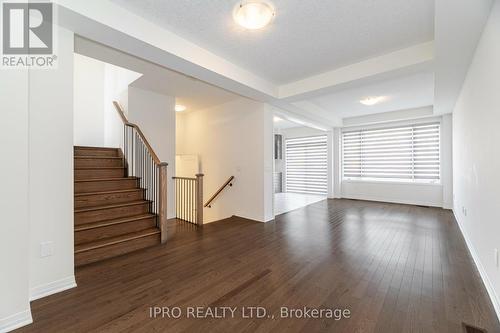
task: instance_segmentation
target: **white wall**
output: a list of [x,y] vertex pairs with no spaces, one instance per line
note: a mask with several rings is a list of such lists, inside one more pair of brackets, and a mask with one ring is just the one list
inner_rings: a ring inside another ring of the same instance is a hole
[[[29,161],[30,168],[29,181],[30,249],[30,292],[32,300],[62,289],[74,286],[73,239],[73,114],[73,33],[59,27],[58,31],[58,68],[51,70],[30,70],[30,111],[29,142],[30,146]],[[53,255],[44,258],[40,257],[40,247],[42,242],[52,242]]]
[[[350,180],[342,180],[340,176],[340,189],[342,198],[377,201],[430,206],[450,208],[450,204],[447,200],[452,197],[451,171],[451,140],[452,136],[451,125],[451,115],[446,115],[442,117],[427,118],[373,125],[365,125],[359,127],[366,128],[372,128],[432,121],[439,121],[441,124],[441,184],[420,184],[401,182],[382,182]],[[341,164],[337,167],[340,173]],[[337,160],[341,163],[341,157]],[[339,145],[341,140],[338,137]]]
[[74,144],[84,146],[109,147],[117,148],[123,146],[123,123],[112,102],[116,100],[121,103],[126,115],[128,112],[128,88],[131,83],[139,78],[142,74],[88,57],[78,54],[74,54]]
[[392,182],[388,183],[350,180],[351,181],[342,181],[342,197],[352,199],[376,201],[398,203],[442,207],[442,186],[431,184],[418,184],[396,183]]
[[261,168],[262,175],[260,177],[262,182],[263,190],[262,200],[263,210],[261,213],[261,221],[266,222],[274,219],[274,187],[273,183],[274,157],[274,145],[273,122],[273,112],[274,108],[267,104],[265,104],[263,114],[259,115],[262,118],[261,121],[262,130],[261,134],[262,136],[258,142],[262,145],[261,158],[262,163]]
[[105,117],[104,112],[104,108],[105,64],[94,59],[74,53],[74,110],[74,144],[80,146],[85,146],[104,147],[104,121]]
[[442,207],[446,209],[453,209],[453,169],[452,162],[453,144],[452,140],[453,136],[452,120],[453,118],[452,114],[446,114],[442,116],[441,125],[441,134],[440,138],[441,142],[441,148],[440,152],[441,158],[441,173],[442,195]]
[[208,199],[231,175],[236,176],[232,187],[225,190],[214,203],[212,207],[204,209],[205,223],[211,222],[235,215],[263,222],[273,219],[272,204],[272,167],[273,159],[272,152],[273,138],[272,111],[264,104],[242,98],[209,109],[194,111],[178,115],[177,120],[178,135],[177,154],[195,154],[199,156],[201,165],[201,172],[205,174],[204,181],[204,200]]
[[[57,46],[58,63],[56,69],[34,70],[27,71],[19,70],[3,71],[1,77],[2,102],[5,124],[2,140],[2,154],[9,157],[9,163],[2,163],[2,171],[5,176],[2,197],[2,220],[0,237],[5,238],[1,240],[2,266],[0,277],[0,332],[32,321],[28,301],[75,286],[73,262],[73,75],[73,33],[58,27]],[[51,242],[52,255],[41,258],[39,245],[43,242]]]
[[500,214],[498,209],[500,202],[500,147],[500,132],[498,128],[500,121],[500,105],[498,100],[500,81],[500,2],[496,1],[475,53],[460,95],[454,110],[453,121],[453,164],[454,212],[474,258],[499,315],[500,311],[500,270],[494,259],[494,249],[500,249]]
[[123,148],[123,123],[118,114],[113,104],[113,101],[118,101],[123,108],[126,115],[128,114],[129,107],[128,106],[129,101],[128,92],[129,85],[134,81],[139,78],[142,74],[120,67],[105,63],[105,70],[104,95],[104,127],[105,131],[104,136],[104,146],[109,147],[119,147]]
[[0,171],[3,176],[0,191],[0,299],[0,333],[30,323],[31,319],[29,300],[29,225],[28,202],[28,187],[29,171],[28,167],[29,151],[29,145],[28,70],[2,70],[0,76],[0,102],[3,128],[0,132],[0,154],[7,159],[0,164]]
[[317,129],[304,126],[298,126],[300,127],[296,127],[284,129],[281,130],[281,134],[286,138],[295,138],[312,136],[325,135],[327,132]]
[[138,125],[141,129],[150,144],[160,160],[168,163],[168,189],[167,200],[168,218],[175,218],[175,213],[174,198],[173,194],[174,187],[174,183],[171,177],[175,175],[176,135],[176,127],[175,98],[173,97],[149,91],[130,86],[128,92],[128,115],[129,121]]

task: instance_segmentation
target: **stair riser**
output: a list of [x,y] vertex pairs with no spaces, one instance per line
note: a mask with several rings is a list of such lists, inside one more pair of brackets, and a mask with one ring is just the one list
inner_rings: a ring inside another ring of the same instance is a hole
[[77,180],[93,179],[112,178],[121,178],[125,176],[125,169],[121,168],[122,169],[106,169],[74,170],[74,179]]
[[74,186],[75,186],[75,193],[86,193],[90,192],[111,191],[118,190],[133,189],[138,187],[138,179],[123,179],[121,180],[96,181],[84,182],[76,182]]
[[138,190],[129,192],[119,193],[95,194],[91,195],[79,196],[75,197],[74,206],[75,204],[75,209],[85,208],[94,206],[109,205],[117,204],[127,202],[138,201],[144,199],[144,190],[140,189]]
[[81,168],[90,167],[94,168],[107,167],[123,167],[123,161],[122,159],[112,158],[101,158],[97,159],[91,158],[76,158],[74,162],[74,167],[77,168]]
[[98,156],[115,157],[119,157],[119,150],[117,149],[89,149],[75,148],[74,152],[74,156]]
[[75,231],[75,245],[77,245],[110,237],[118,236],[151,228],[156,226],[156,222],[154,217],[123,223],[81,231]]
[[80,266],[94,262],[106,259],[128,253],[141,249],[160,244],[160,235],[158,234],[153,235],[125,242],[108,246],[101,248],[87,251],[75,254],[75,265]]
[[150,203],[144,203],[144,204],[128,206],[114,208],[94,210],[85,212],[76,212],[74,220],[76,225],[106,220],[132,216],[136,215],[140,215],[145,213],[149,213]]

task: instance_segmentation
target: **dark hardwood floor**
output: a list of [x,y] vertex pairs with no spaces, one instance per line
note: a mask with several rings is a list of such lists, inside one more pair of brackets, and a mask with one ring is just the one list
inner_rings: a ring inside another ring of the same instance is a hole
[[[456,223],[450,211],[412,206],[347,200],[325,200],[277,217],[275,222],[265,224],[234,218],[210,224],[201,229],[175,220],[169,226],[169,240],[166,244],[79,268],[76,272],[78,288],[32,302],[34,323],[18,332],[306,332],[463,332],[462,321],[492,332],[500,332],[500,325]],[[350,319],[280,319],[280,307],[349,309]],[[187,306],[238,307],[233,318],[186,319]],[[180,319],[150,318],[150,310],[152,306],[167,307],[180,307],[183,312]],[[243,306],[260,306],[266,309],[266,318],[241,318]]]

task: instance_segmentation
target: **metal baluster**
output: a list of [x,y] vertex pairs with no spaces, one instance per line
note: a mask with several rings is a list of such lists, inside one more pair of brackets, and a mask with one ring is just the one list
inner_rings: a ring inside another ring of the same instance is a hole
[[193,187],[193,182],[194,181],[190,180],[190,212],[190,221],[192,224],[193,220],[193,192],[194,194]]

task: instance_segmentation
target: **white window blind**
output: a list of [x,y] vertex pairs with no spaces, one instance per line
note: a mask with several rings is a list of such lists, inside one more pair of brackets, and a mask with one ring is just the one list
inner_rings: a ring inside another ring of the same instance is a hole
[[440,178],[440,123],[435,123],[422,124],[387,128],[357,130],[353,131],[344,131],[342,136],[343,148],[343,179],[406,181],[421,182],[439,182]]
[[327,136],[320,136],[286,139],[285,143],[286,173],[286,192],[305,193],[318,194],[327,195]]

